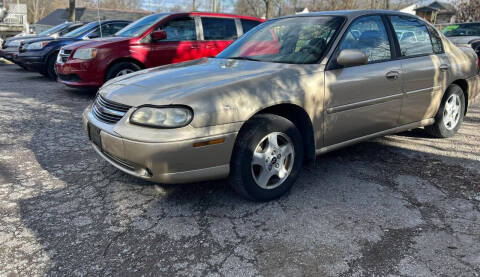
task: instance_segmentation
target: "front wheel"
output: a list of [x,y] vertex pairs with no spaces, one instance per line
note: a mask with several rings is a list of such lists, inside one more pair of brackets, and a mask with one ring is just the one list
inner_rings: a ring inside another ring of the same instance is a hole
[[458,131],[463,121],[466,107],[465,106],[465,96],[462,88],[457,85],[453,84],[448,87],[436,116],[435,117],[435,122],[433,125],[425,127],[425,130],[431,135],[438,138],[446,138],[454,136]]
[[54,81],[57,80],[57,74],[55,64],[56,64],[57,54],[52,54],[48,59],[47,63],[47,67],[45,73],[40,73],[43,75]]
[[112,66],[107,72],[106,77],[106,81],[107,81],[114,78],[132,73],[142,69],[137,64],[129,62],[121,62]]
[[231,162],[231,166],[230,183],[234,190],[247,198],[258,201],[268,201],[279,197],[286,193],[292,186],[296,180],[300,171],[303,162],[304,152],[302,142],[301,134],[292,122],[285,118],[276,115],[266,114],[262,114],[254,117],[246,123],[239,134],[234,149]]

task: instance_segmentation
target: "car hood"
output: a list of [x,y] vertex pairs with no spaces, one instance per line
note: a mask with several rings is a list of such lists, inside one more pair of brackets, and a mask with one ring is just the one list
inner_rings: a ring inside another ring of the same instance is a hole
[[476,40],[480,40],[480,36],[456,36],[454,37],[447,37],[455,44],[469,44]]
[[39,36],[35,35],[27,35],[25,36],[13,37],[5,39],[6,43],[7,42],[18,40],[23,40],[27,39],[36,38]]
[[55,38],[49,37],[48,36],[42,37],[44,36],[40,37],[36,36],[38,37],[29,38],[25,39],[24,42],[25,43],[31,43],[41,41],[50,41],[55,40]]
[[97,48],[106,47],[110,45],[110,44],[114,44],[123,42],[127,42],[131,40],[131,38],[119,37],[107,37],[103,38],[99,38],[88,40],[83,40],[69,45],[63,48],[70,50],[72,50],[81,47]]
[[138,106],[146,104],[158,105],[181,104],[180,98],[194,95],[206,91],[215,91],[230,90],[235,86],[238,90],[238,85],[243,82],[253,79],[262,79],[267,80],[280,71],[286,70],[293,65],[261,62],[233,60],[227,59],[205,58],[188,62],[154,68],[141,71],[113,79],[105,84],[100,90],[100,94],[107,99],[115,102],[131,106]]

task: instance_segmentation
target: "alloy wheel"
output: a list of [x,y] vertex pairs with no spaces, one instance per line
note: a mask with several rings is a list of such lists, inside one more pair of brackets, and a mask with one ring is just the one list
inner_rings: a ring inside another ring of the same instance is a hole
[[461,116],[460,114],[461,112],[461,102],[460,97],[456,94],[452,94],[447,100],[445,103],[443,114],[443,122],[446,129],[451,130],[455,128],[457,126]]
[[273,189],[281,185],[289,176],[292,170],[295,156],[295,152],[293,144],[290,138],[285,133],[275,132],[269,134],[262,139],[254,150],[251,166],[252,175],[257,185],[264,189]]
[[135,72],[131,69],[124,69],[120,71],[119,71],[116,76],[117,77],[129,74]]

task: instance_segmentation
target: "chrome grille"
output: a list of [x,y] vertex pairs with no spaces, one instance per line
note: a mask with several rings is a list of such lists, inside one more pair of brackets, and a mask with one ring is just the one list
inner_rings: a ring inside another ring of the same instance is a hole
[[72,50],[62,49],[61,49],[59,53],[57,58],[57,62],[62,63],[63,63],[67,62],[72,52]]
[[96,99],[92,108],[92,112],[96,118],[103,122],[110,123],[115,123],[119,121],[126,113],[130,108],[130,106],[125,105],[113,102],[106,99],[99,95],[98,95]]

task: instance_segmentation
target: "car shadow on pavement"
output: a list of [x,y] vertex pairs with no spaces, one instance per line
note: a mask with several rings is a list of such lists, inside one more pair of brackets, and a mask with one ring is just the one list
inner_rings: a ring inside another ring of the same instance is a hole
[[[479,191],[470,181],[480,176],[462,166],[480,167],[480,161],[449,157],[447,161],[440,155],[388,145],[388,140],[380,139],[363,143],[318,157],[315,165],[305,167],[298,182],[290,193],[278,200],[267,203],[256,203],[245,200],[231,191],[224,180],[182,185],[156,185],[124,174],[98,157],[90,147],[78,124],[64,123],[60,126],[52,122],[52,126],[45,126],[37,131],[29,145],[43,171],[48,172],[43,191],[31,198],[19,202],[23,222],[34,234],[51,265],[47,275],[79,274],[84,275],[160,274],[169,275],[217,272],[229,266],[236,270],[249,266],[266,276],[287,271],[291,266],[299,269],[302,274],[332,276],[351,270],[361,270],[382,275],[397,273],[391,265],[396,264],[412,253],[416,238],[420,235],[416,227],[434,231],[444,228],[444,223],[432,224],[446,215],[444,208],[420,200],[414,186],[426,183],[442,199],[467,199],[469,194]],[[347,267],[337,272],[331,266],[344,263],[347,255],[353,255]],[[279,263],[284,259],[293,261],[290,266]],[[49,130],[57,129],[55,136],[48,136]]]

